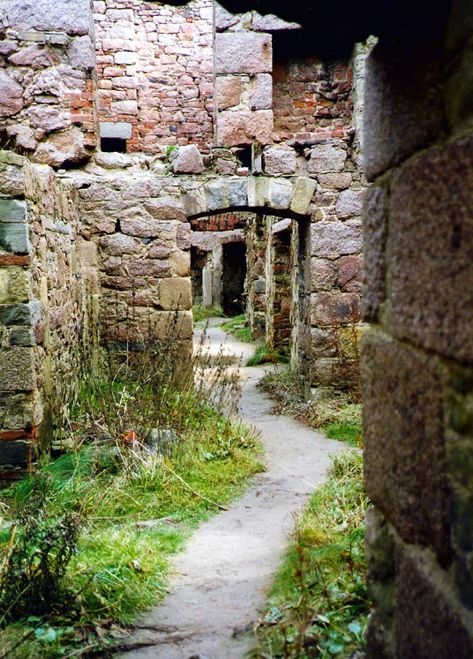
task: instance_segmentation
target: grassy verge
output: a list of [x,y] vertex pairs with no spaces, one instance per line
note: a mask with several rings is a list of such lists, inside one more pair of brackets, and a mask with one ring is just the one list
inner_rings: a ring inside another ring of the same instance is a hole
[[93,655],[108,656],[109,648],[127,634],[126,629],[139,611],[157,602],[165,592],[169,556],[180,549],[195,527],[243,492],[251,476],[262,469],[258,459],[259,447],[255,437],[243,426],[225,415],[237,399],[237,381],[232,379],[223,361],[198,354],[175,367],[171,340],[167,350],[152,350],[124,360],[122,355],[109,353],[100,374],[85,383],[68,439],[73,449],[54,460],[45,460],[36,473],[3,490],[0,505],[0,656],[24,658]]
[[364,518],[366,507],[362,476],[362,459],[358,452],[350,451],[334,459],[328,482],[315,492],[298,522],[293,543],[288,552],[271,589],[265,613],[257,628],[258,646],[253,655],[259,659],[280,658],[349,657],[355,650],[363,648],[363,639],[369,611],[369,603],[365,585]]
[[262,379],[260,386],[275,400],[275,412],[295,417],[312,427],[323,431],[330,438],[346,442],[350,446],[362,448],[362,407],[360,403],[354,402],[347,394],[334,392],[320,399],[305,400],[301,392],[298,378],[289,371],[281,371],[268,374]]
[[[261,470],[257,457],[257,446],[250,434],[240,426],[230,423],[210,410],[203,409],[207,430],[195,438],[195,455],[175,462],[167,457],[164,469],[162,456],[131,451],[126,457],[127,465],[117,466],[114,452],[102,447],[86,447],[75,453],[65,455],[41,469],[40,473],[48,478],[46,509],[51,517],[62,515],[68,511],[80,511],[86,520],[86,527],[79,537],[77,552],[69,563],[64,582],[65,607],[39,617],[34,615],[4,628],[0,645],[2,652],[39,624],[41,632],[22,644],[10,657],[58,656],[58,647],[62,650],[85,645],[95,649],[107,646],[106,633],[116,625],[131,623],[137,612],[155,603],[165,593],[168,556],[182,548],[185,539],[194,528],[218,509],[211,501],[224,505],[242,493],[251,475]],[[34,479],[26,479],[3,493],[3,500],[12,516],[25,505],[32,491]],[[2,541],[6,544],[11,534],[4,530]],[[40,635],[45,628],[49,634]]]
[[219,305],[214,305],[210,307],[205,307],[202,305],[193,305],[192,309],[193,319],[195,323],[200,322],[209,318],[216,317],[224,317],[225,315],[221,306]]
[[247,325],[246,316],[243,314],[230,319],[220,327],[226,332],[231,334],[240,341],[244,342],[249,343],[253,342],[253,337],[250,329]]

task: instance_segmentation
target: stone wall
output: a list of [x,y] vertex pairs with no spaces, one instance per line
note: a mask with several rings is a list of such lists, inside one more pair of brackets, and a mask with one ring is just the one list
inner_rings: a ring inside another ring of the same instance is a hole
[[471,4],[456,2],[447,26],[444,6],[431,13],[422,31],[395,27],[382,34],[368,61],[366,110],[365,155],[367,173],[373,183],[367,195],[364,218],[366,273],[364,297],[364,318],[373,324],[363,343],[366,489],[375,507],[368,516],[369,584],[376,607],[369,626],[367,656],[371,659],[382,657],[409,657],[439,659],[449,656],[464,659],[473,656],[473,492],[472,488],[473,422],[473,235],[471,62]]
[[69,419],[70,407],[77,395],[83,364],[92,369],[97,341],[97,322],[98,293],[96,270],[96,253],[94,246],[79,238],[78,198],[74,188],[61,182],[49,166],[32,164],[17,154],[2,152],[0,166],[0,444],[0,473],[11,472],[11,467],[23,467],[36,456],[34,450],[40,444],[48,445],[54,437],[54,430],[62,428]]
[[62,0],[52,3],[43,0],[19,2],[15,0],[3,0],[0,21],[0,112],[1,127],[0,145],[31,155],[33,161],[57,167],[86,161],[95,147],[95,114],[94,103],[95,81],[95,60],[92,17],[89,0],[76,0],[72,3]]
[[[213,139],[213,5],[212,0],[195,0],[182,8],[136,0],[94,0],[93,5],[96,36],[99,114],[102,136],[127,139],[127,150],[158,154],[166,145],[185,145],[191,142],[198,144],[203,151],[207,151]],[[102,125],[115,123],[119,126]]]

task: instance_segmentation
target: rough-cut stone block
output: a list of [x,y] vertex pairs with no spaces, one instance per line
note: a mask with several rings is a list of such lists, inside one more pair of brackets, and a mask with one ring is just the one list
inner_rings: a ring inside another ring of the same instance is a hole
[[278,179],[271,179],[269,183],[268,194],[268,204],[271,208],[280,210],[289,209],[291,202],[293,191],[293,185],[291,180],[282,178]]
[[190,252],[186,251],[179,250],[175,250],[170,254],[169,258],[171,270],[172,274],[179,277],[188,277],[190,274]]
[[217,2],[215,2],[215,26],[218,31],[225,30],[232,26],[237,24],[239,20],[239,16],[231,13],[224,8]]
[[7,129],[8,136],[14,138],[16,146],[26,150],[31,151],[35,150],[37,143],[34,131],[30,127],[23,124],[15,124],[17,125],[9,126]]
[[38,323],[43,318],[43,309],[41,303],[37,301],[33,301],[27,304],[16,304],[0,305],[0,322],[7,326],[21,325],[31,327]]
[[94,46],[89,36],[83,36],[73,39],[70,43],[68,49],[68,58],[71,66],[77,69],[87,70],[92,70],[96,65],[95,51]]
[[27,206],[25,201],[14,199],[0,199],[0,223],[7,223],[11,222],[16,223],[22,223],[27,221]]
[[343,190],[349,187],[352,181],[352,177],[351,173],[347,172],[341,172],[339,173],[319,174],[317,178],[321,187],[329,189]]
[[225,111],[218,113],[217,120],[217,132],[218,144],[222,146],[233,146],[249,144],[256,142],[264,144],[272,142],[273,122],[273,112],[269,110],[258,110],[256,111]]
[[163,279],[159,284],[157,306],[164,310],[190,309],[192,303],[191,300],[191,284],[189,278],[173,277],[174,278]]
[[0,222],[0,248],[1,248],[13,254],[29,254],[31,251],[31,245],[29,233],[29,225],[22,223]]
[[311,337],[312,357],[317,358],[336,357],[335,340],[334,342],[333,330],[325,328],[313,327],[311,330]]
[[172,160],[172,168],[175,174],[199,174],[203,172],[204,168],[202,157],[196,145],[190,144],[192,145],[183,146],[174,152],[174,156]]
[[247,205],[248,197],[248,185],[246,179],[228,179],[228,198],[230,207],[243,207]]
[[251,86],[249,104],[251,110],[257,110],[272,109],[273,101],[273,80],[271,74],[262,73],[255,76],[251,83]]
[[217,34],[215,41],[215,67],[216,73],[248,73],[252,74],[268,72],[272,72],[272,41],[270,35],[244,32],[233,32],[235,33]]
[[389,235],[391,288],[390,317],[396,335],[453,359],[473,364],[473,190],[471,183],[473,168],[473,138],[439,148],[435,148],[406,163],[392,178]]
[[131,277],[148,277],[157,278],[168,277],[171,273],[171,264],[166,260],[162,260],[147,258],[142,258],[129,261],[126,262],[126,270]]
[[363,233],[364,273],[362,302],[363,316],[366,321],[375,321],[379,318],[380,306],[384,301],[386,293],[385,279],[386,265],[386,247],[388,220],[388,195],[384,188],[373,186],[367,190],[365,197],[363,219]]
[[21,393],[6,393],[4,391],[0,397],[0,417],[2,420],[2,430],[19,430],[31,425],[34,421],[33,396]]
[[315,223],[311,226],[312,248],[312,255],[324,258],[335,258],[339,256],[360,253],[362,248],[362,227],[358,224],[351,224],[339,222],[329,222],[324,221]]
[[362,210],[363,202],[363,198],[364,190],[343,190],[340,194],[335,207],[335,211],[338,218],[345,219],[360,215]]
[[92,31],[93,24],[90,0],[56,0],[52,2],[48,0],[23,0],[19,2],[15,0],[4,0],[2,10],[10,27],[22,30],[43,30],[64,32],[68,34],[87,34]]
[[307,177],[298,177],[295,183],[292,201],[291,200],[290,210],[296,213],[303,214],[307,214],[317,185],[316,181]]
[[59,132],[51,134],[48,139],[40,144],[34,154],[34,160],[39,163],[48,164],[54,167],[59,167],[67,163],[75,163],[80,162],[89,158],[90,154],[84,146],[84,136],[82,131],[76,127],[72,127]]
[[294,30],[302,28],[298,23],[285,21],[285,20],[273,14],[260,15],[257,11],[253,12],[252,25],[252,30],[266,32],[285,30]]
[[107,169],[125,168],[133,166],[133,161],[131,157],[126,154],[115,152],[97,152],[94,157],[96,164]]
[[267,147],[264,151],[264,172],[269,175],[288,174],[293,174],[296,170],[296,155],[294,149],[289,148]]
[[0,305],[5,304],[11,304],[27,302],[30,294],[30,285],[29,272],[21,268],[11,268],[0,268]]
[[231,75],[229,76],[216,76],[214,93],[216,106],[219,111],[240,105],[242,89],[241,77]]
[[315,326],[327,326],[352,323],[358,317],[359,309],[359,296],[353,293],[319,292],[311,295],[311,323]]
[[362,343],[362,368],[364,391],[365,474],[368,494],[373,502],[385,515],[406,542],[432,547],[442,562],[448,561],[450,554],[449,489],[448,485],[443,420],[444,397],[442,376],[434,359],[398,343],[386,335],[371,331],[364,335]]
[[396,552],[396,599],[398,603],[395,616],[396,632],[396,657],[410,657],[418,659],[444,659],[450,657],[457,659],[470,659],[473,655],[473,638],[472,631],[462,619],[460,611],[455,609],[449,593],[444,591],[445,575],[424,556],[420,557],[409,554],[399,546]]
[[312,147],[308,167],[309,174],[321,174],[342,172],[347,156],[346,150],[341,147],[330,144],[320,144]]
[[311,275],[312,291],[316,292],[319,291],[327,291],[334,288],[336,279],[336,268],[334,262],[325,259],[315,258],[311,258]]
[[396,42],[390,45],[389,40],[382,40],[376,45],[367,59],[367,70],[365,82],[364,119],[364,163],[365,175],[371,180],[378,174],[382,173],[434,139],[443,128],[442,65],[438,53],[444,46],[433,39],[428,49],[417,48],[415,56],[412,56],[411,50]]
[[132,124],[127,122],[100,122],[99,128],[100,130],[100,137],[105,138],[113,138],[124,139],[126,140],[132,138]]
[[345,292],[360,292],[361,290],[363,269],[363,258],[360,256],[347,256],[339,259],[337,263],[338,267],[338,284],[341,290]]
[[14,53],[9,59],[10,63],[15,66],[28,66],[34,69],[50,67],[60,64],[61,60],[59,56],[55,52],[50,49],[35,45],[33,46],[29,46]]
[[17,347],[12,347],[8,349],[0,351],[0,372],[2,375],[0,379],[0,392],[31,391],[35,388],[34,361],[33,348]]
[[23,107],[23,88],[4,71],[0,69],[0,117],[6,117],[11,116],[19,112]]
[[114,63],[118,65],[132,65],[136,63],[137,58],[136,53],[132,52],[124,51],[114,53],[113,58],[114,56]]
[[150,199],[144,202],[144,207],[151,216],[156,219],[166,221],[166,220],[187,221],[187,217],[180,198],[169,196],[163,196],[156,199]]
[[105,254],[116,256],[120,256],[124,254],[136,254],[143,250],[143,244],[138,240],[128,235],[119,233],[111,235],[100,237],[99,243],[100,247]]
[[223,184],[222,181],[216,180],[210,180],[205,186],[206,197],[207,199],[206,206],[208,210],[213,210],[226,209],[229,205],[229,193],[227,185]]
[[182,200],[187,217],[191,218],[190,217],[204,213],[208,210],[207,203],[207,197],[204,189],[202,187],[198,189],[190,191],[186,193],[182,196]]
[[66,112],[62,111],[58,106],[43,105],[33,105],[28,110],[28,116],[32,127],[37,128],[48,133],[49,132],[66,128],[70,123],[70,118]]

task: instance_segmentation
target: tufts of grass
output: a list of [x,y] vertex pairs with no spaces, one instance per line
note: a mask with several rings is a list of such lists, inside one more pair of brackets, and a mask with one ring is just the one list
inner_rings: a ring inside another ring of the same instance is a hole
[[287,554],[270,591],[265,613],[257,627],[258,646],[253,656],[260,659],[279,658],[348,657],[358,649],[363,649],[364,637],[370,606],[365,584],[366,563],[364,549],[364,520],[367,502],[363,487],[362,459],[358,452],[351,451],[334,458],[328,481],[315,492],[297,524],[293,543]]
[[193,319],[195,323],[200,322],[209,318],[218,317],[225,317],[222,307],[219,305],[214,305],[210,307],[206,307],[200,304],[195,304],[192,308]]
[[247,324],[246,316],[243,314],[230,319],[220,327],[226,332],[232,334],[236,338],[241,341],[247,343],[251,343],[254,339],[250,328]]
[[256,350],[254,355],[247,360],[246,366],[256,366],[266,364],[287,363],[290,361],[286,355],[279,353],[266,345],[260,345]]

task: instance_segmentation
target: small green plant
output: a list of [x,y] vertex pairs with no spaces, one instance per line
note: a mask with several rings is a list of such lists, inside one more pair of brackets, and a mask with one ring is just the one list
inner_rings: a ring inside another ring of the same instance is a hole
[[178,145],[168,145],[166,148],[166,156],[168,160],[171,160],[172,155],[179,150],[179,149]]
[[258,347],[257,348],[254,355],[247,360],[246,366],[256,366],[266,364],[288,363],[290,361],[286,355],[279,353],[265,344]]
[[42,615],[50,612],[52,608],[62,602],[66,594],[65,577],[68,566],[77,549],[77,543],[81,526],[81,515],[68,511],[58,517],[47,510],[48,479],[43,473],[33,477],[30,494],[18,518],[14,522],[0,558],[0,597],[1,625],[30,615]]
[[357,649],[363,649],[364,637],[370,606],[365,584],[366,563],[364,549],[364,519],[367,502],[363,487],[362,459],[358,452],[350,451],[334,459],[329,479],[313,496],[297,523],[293,544],[288,552],[271,590],[265,613],[257,627],[258,646],[253,656],[262,659],[288,658],[293,659],[348,657]]

